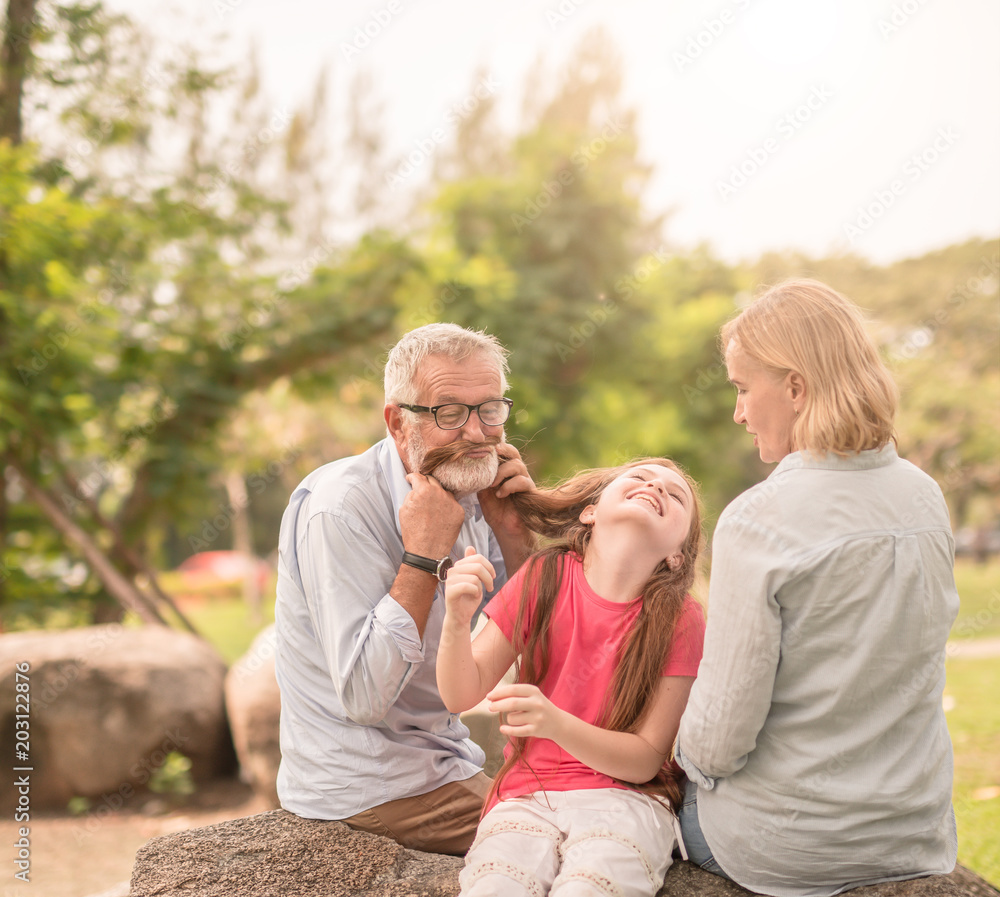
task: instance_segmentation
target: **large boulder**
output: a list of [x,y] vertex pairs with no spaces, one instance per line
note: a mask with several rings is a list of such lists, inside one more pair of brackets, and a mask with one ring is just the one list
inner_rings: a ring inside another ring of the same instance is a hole
[[246,654],[235,663],[226,676],[225,693],[228,716],[242,777],[268,805],[275,808],[279,806],[276,790],[276,779],[280,758],[279,732],[280,696],[275,676],[275,627],[270,626],[257,635]]
[[[191,774],[197,781],[232,772],[234,755],[223,703],[224,662],[210,645],[193,635],[158,626],[131,628],[111,624],[63,631],[33,631],[0,636],[0,731],[4,745],[14,743],[16,731],[25,731],[15,700],[15,686],[26,684],[31,707],[25,756],[18,765],[31,767],[29,789],[31,808],[63,808],[74,795],[102,799],[110,806],[118,806],[145,786],[170,753],[177,752],[191,759]],[[9,807],[19,800],[14,776],[0,777],[0,801]]]
[[[229,721],[243,779],[271,806],[277,808],[276,778],[280,759],[279,731],[280,695],[275,676],[275,633],[273,624],[260,632],[246,653],[231,668],[225,679],[225,694]],[[502,752],[507,739],[499,732],[499,716],[487,709],[486,700],[462,715],[462,720],[469,727],[471,737],[486,753],[485,773],[494,776],[502,764]]]
[[[280,809],[199,829],[154,838],[138,851],[132,877],[130,897],[454,897],[459,893],[458,873],[464,862],[459,858],[410,850],[380,836],[353,831],[342,823],[306,820]],[[854,897],[996,897],[997,891],[961,866],[949,875],[865,887],[849,893]],[[731,897],[752,893],[685,862],[676,862],[670,869],[658,897]]]

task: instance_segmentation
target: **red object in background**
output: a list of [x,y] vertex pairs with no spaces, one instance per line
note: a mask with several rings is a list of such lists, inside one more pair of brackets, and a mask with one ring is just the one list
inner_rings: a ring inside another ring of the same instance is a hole
[[177,569],[182,575],[183,588],[199,591],[210,588],[214,585],[243,583],[248,575],[259,593],[266,589],[271,576],[271,569],[265,561],[254,556],[235,551],[220,550],[196,553],[181,563]]

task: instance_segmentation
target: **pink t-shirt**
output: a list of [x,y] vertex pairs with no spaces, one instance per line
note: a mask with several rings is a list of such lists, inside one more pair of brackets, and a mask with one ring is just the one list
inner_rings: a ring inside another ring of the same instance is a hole
[[[626,603],[610,601],[599,596],[587,583],[579,556],[565,556],[562,585],[554,607],[550,630],[549,670],[538,688],[557,706],[596,726],[612,686],[618,647],[639,614],[641,599]],[[525,753],[530,769],[518,763],[503,779],[498,796],[503,799],[516,797],[542,790],[560,791],[624,787],[608,776],[590,769],[549,739],[530,738]],[[697,601],[687,596],[663,668],[663,676],[696,676],[702,653],[705,625],[704,613]],[[526,569],[531,565],[526,563],[489,603],[484,611],[510,642]],[[531,592],[526,620],[529,625],[536,593]]]

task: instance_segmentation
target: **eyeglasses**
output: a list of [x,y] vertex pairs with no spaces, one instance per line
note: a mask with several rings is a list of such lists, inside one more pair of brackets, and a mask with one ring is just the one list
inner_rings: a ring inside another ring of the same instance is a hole
[[477,413],[484,426],[500,426],[508,419],[513,403],[511,399],[494,399],[475,405],[459,403],[449,403],[431,407],[398,403],[399,408],[417,413],[428,412],[433,414],[437,427],[446,430],[460,429],[467,423],[473,410]]

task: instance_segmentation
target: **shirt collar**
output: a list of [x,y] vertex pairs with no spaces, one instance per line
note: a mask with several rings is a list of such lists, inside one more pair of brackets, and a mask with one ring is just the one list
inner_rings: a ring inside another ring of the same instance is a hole
[[810,453],[801,451],[790,453],[783,458],[769,476],[768,479],[786,471],[799,469],[863,470],[887,466],[898,459],[897,452],[894,443],[890,442],[879,449],[867,450],[843,456],[831,453],[818,457]]

